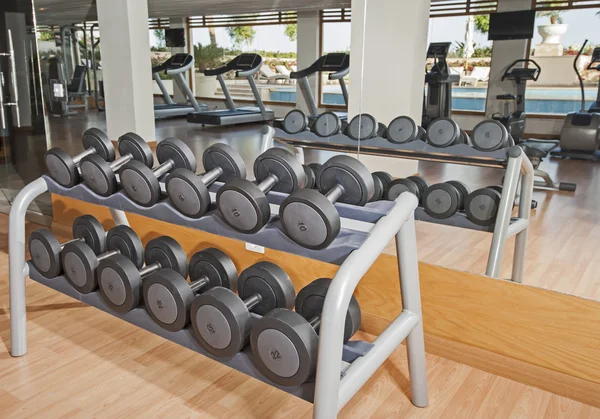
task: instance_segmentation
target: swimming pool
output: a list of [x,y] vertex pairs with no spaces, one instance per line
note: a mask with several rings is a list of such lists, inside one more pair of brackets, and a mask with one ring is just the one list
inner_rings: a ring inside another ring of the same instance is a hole
[[[526,93],[526,112],[533,113],[563,114],[580,109],[580,90],[576,88],[529,88]],[[453,87],[453,110],[485,111],[487,88],[483,87]],[[294,87],[282,87],[270,91],[270,99],[276,101],[296,103],[296,91]],[[344,99],[338,86],[325,86],[323,94],[323,104],[344,105]],[[596,99],[597,90],[586,87],[586,108],[589,108]]]

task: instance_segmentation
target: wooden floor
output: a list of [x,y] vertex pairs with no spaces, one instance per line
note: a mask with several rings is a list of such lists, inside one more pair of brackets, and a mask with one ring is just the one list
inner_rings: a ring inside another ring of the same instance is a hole
[[[28,316],[28,355],[18,358],[10,357],[8,290],[7,217],[0,214],[0,418],[110,417],[179,418],[193,417],[310,418],[313,405],[200,355],[31,281],[27,282]],[[600,418],[600,410],[562,397],[438,357],[428,355],[427,363],[430,397],[430,406],[422,410],[411,405],[405,349],[400,347],[341,413],[344,418],[568,418]],[[369,340],[370,336],[362,334],[361,338]],[[29,224],[28,232],[37,227]]]

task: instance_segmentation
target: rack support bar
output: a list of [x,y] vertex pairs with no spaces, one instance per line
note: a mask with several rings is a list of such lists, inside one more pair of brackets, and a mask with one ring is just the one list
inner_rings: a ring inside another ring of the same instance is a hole
[[25,218],[27,210],[33,200],[48,190],[47,184],[43,178],[38,178],[23,188],[16,197],[12,205],[9,215],[9,274],[10,308],[11,354],[16,357],[25,355],[27,351],[26,326],[26,304],[25,275],[26,271],[25,252]]
[[512,224],[508,227],[507,238],[507,239],[512,237],[518,234],[529,227],[529,220],[523,219],[518,219]]

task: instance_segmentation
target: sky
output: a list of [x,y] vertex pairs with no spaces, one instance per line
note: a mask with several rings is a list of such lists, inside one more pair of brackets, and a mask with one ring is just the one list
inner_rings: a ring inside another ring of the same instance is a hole
[[[564,23],[569,25],[568,29],[562,40],[563,46],[581,45],[584,39],[588,38],[592,44],[600,44],[600,19],[594,15],[599,9],[580,9],[563,12]],[[296,52],[296,43],[289,40],[284,34],[284,25],[256,27],[256,36],[249,49],[254,50],[265,50],[285,52]],[[430,19],[428,35],[430,42],[464,41],[467,16],[439,18]],[[350,23],[328,23],[324,25],[323,42],[324,52],[348,50],[350,46]],[[233,47],[225,28],[216,28],[217,43],[222,46]],[[209,43],[208,29],[193,29],[194,42]],[[475,33],[475,41],[476,45],[491,45],[491,41],[487,41],[487,34]],[[532,47],[541,42],[541,38],[535,29]],[[549,23],[548,18],[536,18],[536,25]],[[156,45],[156,38],[151,34],[151,44]]]

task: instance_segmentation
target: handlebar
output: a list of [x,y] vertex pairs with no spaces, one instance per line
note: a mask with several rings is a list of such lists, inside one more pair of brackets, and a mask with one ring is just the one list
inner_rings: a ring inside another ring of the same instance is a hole
[[500,81],[504,81],[510,74],[512,69],[518,64],[523,63],[528,64],[526,63],[531,63],[536,67],[532,79],[533,81],[537,81],[541,72],[541,68],[537,62],[532,59],[518,59],[509,65],[507,69],[504,73]]

